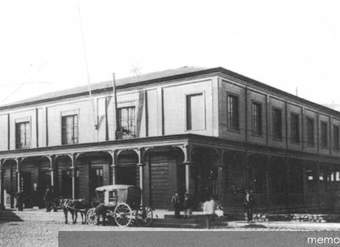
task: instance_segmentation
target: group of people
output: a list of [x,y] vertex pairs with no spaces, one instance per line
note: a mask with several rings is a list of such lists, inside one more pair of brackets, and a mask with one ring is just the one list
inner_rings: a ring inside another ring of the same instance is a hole
[[47,187],[44,196],[44,201],[45,203],[46,211],[49,212],[53,209],[53,211],[57,211],[57,204],[58,204],[57,200],[58,198],[56,193],[55,192],[53,187],[51,186],[49,187]]
[[56,211],[58,202],[58,197],[54,190],[52,186],[49,187],[48,186],[43,194],[44,195],[40,194],[40,192],[38,196],[37,193],[32,193],[28,195],[26,194],[22,191],[15,193],[16,202],[16,206],[18,210],[19,211],[23,211],[24,206],[28,207],[37,206],[42,207],[42,205],[40,202],[42,198],[43,200],[45,208],[46,206],[46,211],[48,212],[52,210]]
[[191,215],[193,204],[192,196],[188,193],[185,193],[184,196],[183,201],[178,192],[175,192],[171,199],[171,202],[173,206],[175,214],[175,217],[178,218],[180,217],[180,212],[183,208],[184,212],[184,218],[189,218]]
[[[171,201],[174,210],[174,214],[176,218],[181,218],[180,213],[182,209],[184,212],[184,218],[189,218],[192,212],[192,209],[194,205],[192,197],[189,193],[185,193],[183,199],[181,197],[179,193],[175,192],[171,199]],[[219,206],[219,205],[214,196],[210,195],[207,200],[204,201],[202,205],[203,212],[207,219],[207,226],[216,215],[221,216],[217,210],[222,211]],[[253,213],[255,205],[255,200],[253,192],[251,189],[247,189],[244,191],[243,204],[248,223],[253,221]]]
[[[192,210],[192,209],[194,205],[192,197],[189,193],[185,193],[182,201],[179,193],[175,192],[171,199],[171,201],[174,209],[175,215],[176,218],[180,218],[180,212],[183,208],[184,214],[184,218],[188,218],[191,216]],[[207,198],[202,205],[203,212],[205,217],[206,223],[207,228],[210,228],[210,225],[216,216],[216,211],[218,208],[218,204],[214,197],[212,195]]]

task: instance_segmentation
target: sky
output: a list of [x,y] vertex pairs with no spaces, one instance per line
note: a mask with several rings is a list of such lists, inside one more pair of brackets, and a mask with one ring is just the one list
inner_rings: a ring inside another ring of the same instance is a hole
[[147,0],[140,1],[68,0],[51,1],[47,0],[0,1],[0,105],[52,91],[103,81],[111,80],[113,71],[117,78],[143,73],[186,66],[213,67],[220,66],[286,91],[317,103],[329,105],[340,105],[340,75],[339,71],[340,59],[340,20],[338,0],[297,0],[293,1],[239,0],[235,1],[223,0],[196,1],[186,0],[157,1]]

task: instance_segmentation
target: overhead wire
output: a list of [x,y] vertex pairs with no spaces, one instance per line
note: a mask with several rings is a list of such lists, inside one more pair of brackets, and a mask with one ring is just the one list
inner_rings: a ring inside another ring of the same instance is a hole
[[20,83],[13,91],[12,91],[6,96],[1,100],[1,103],[5,102],[5,101],[11,97],[13,95],[27,83],[25,82]]
[[89,97],[92,103],[91,102],[92,110],[92,114],[91,114],[93,119],[92,119],[94,124],[94,128],[98,130],[98,120],[96,116],[95,103],[95,99],[93,98],[91,84],[90,74],[89,69],[89,65],[87,55],[86,43],[85,34],[84,30],[83,25],[81,14],[80,6],[80,2],[78,2],[78,6],[77,6],[79,18],[79,24],[81,39],[82,47],[83,51],[83,55],[86,73],[87,85],[88,87]]

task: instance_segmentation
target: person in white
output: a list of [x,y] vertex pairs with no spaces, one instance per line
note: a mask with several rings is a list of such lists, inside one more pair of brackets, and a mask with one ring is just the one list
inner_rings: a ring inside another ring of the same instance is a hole
[[217,206],[217,204],[213,197],[211,195],[209,199],[209,200],[204,202],[203,207],[203,211],[206,216],[206,227],[209,228],[210,228],[210,224],[213,219],[215,215],[215,211]]
[[215,213],[216,207],[217,205],[213,197],[209,197],[211,198],[209,200],[204,202],[203,206],[203,210],[204,214],[209,215],[214,215]]

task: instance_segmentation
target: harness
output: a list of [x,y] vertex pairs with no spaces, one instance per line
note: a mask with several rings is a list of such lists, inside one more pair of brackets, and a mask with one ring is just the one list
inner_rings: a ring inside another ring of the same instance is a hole
[[[86,211],[86,209],[85,205],[80,204],[85,201],[82,199],[61,199],[61,207],[66,210],[75,211]],[[80,206],[82,207],[77,207],[77,203]]]

